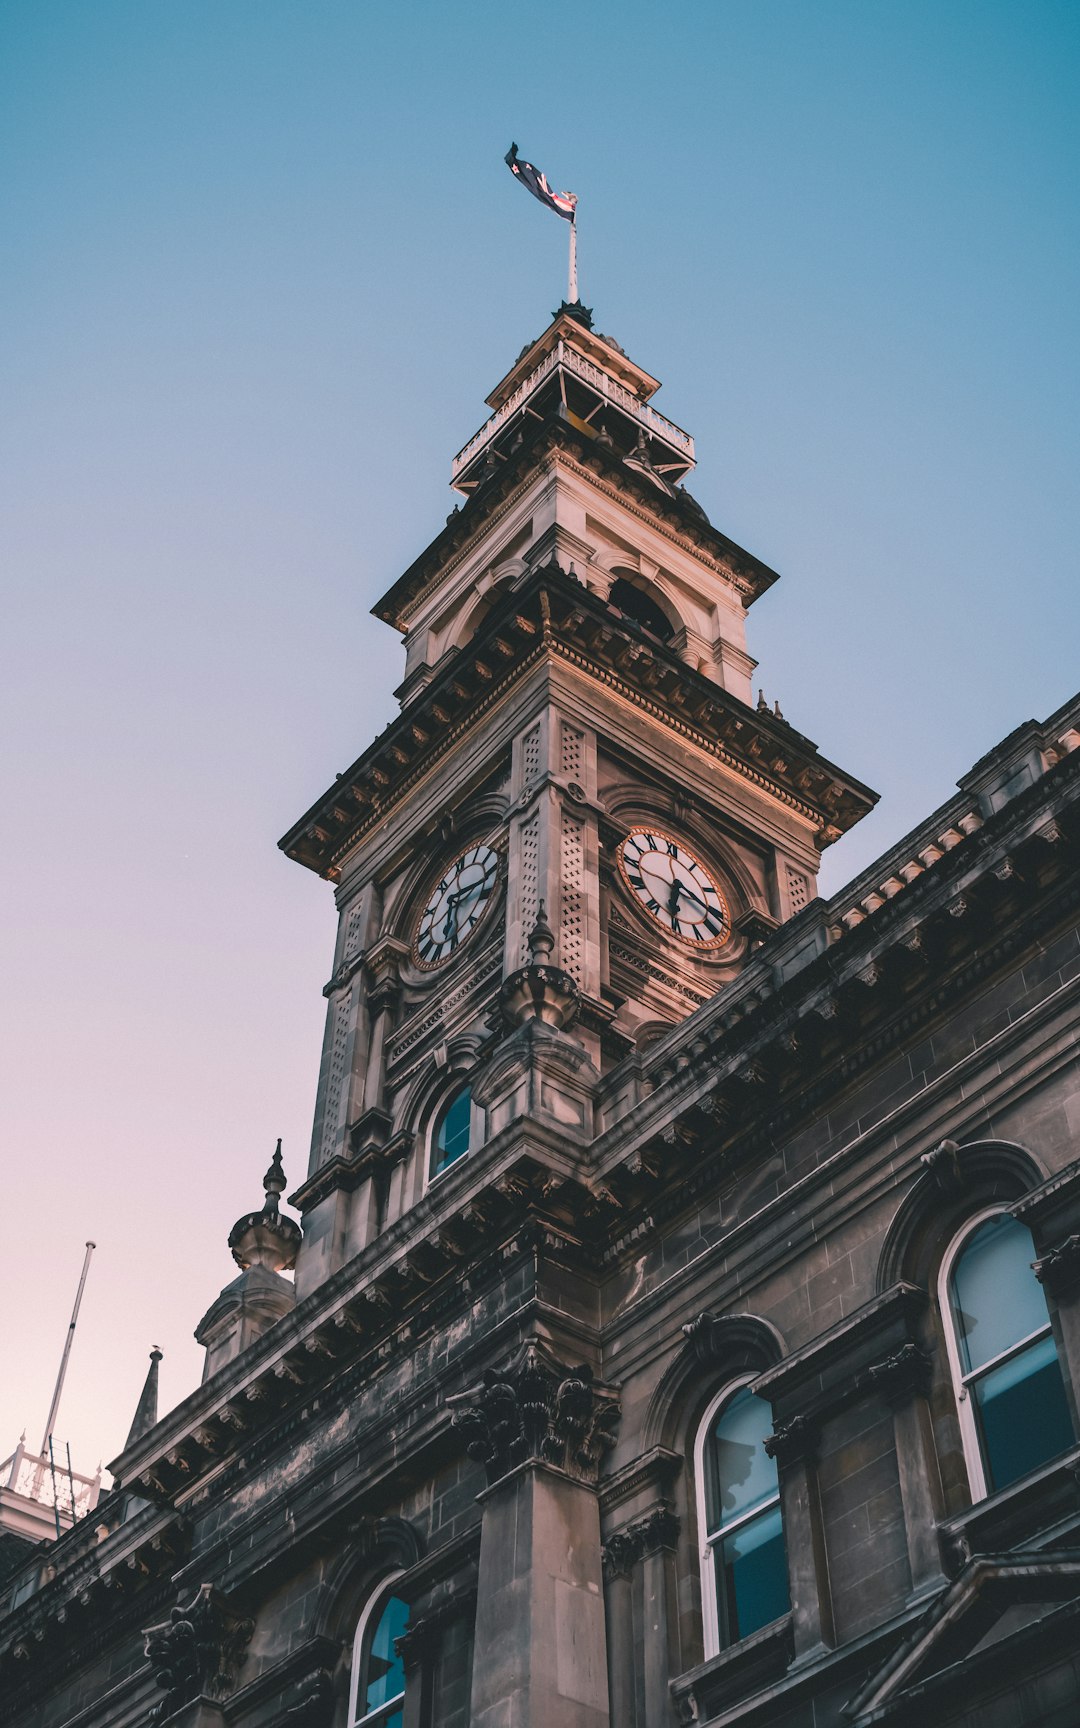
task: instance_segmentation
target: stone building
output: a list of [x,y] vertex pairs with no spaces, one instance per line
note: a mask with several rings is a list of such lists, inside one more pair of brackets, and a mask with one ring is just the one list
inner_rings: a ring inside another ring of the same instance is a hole
[[400,715],[282,840],[286,853],[332,883],[340,913],[310,1166],[285,1215],[280,1155],[270,1163],[263,1207],[237,1222],[228,1241],[240,1269],[197,1326],[207,1370],[199,1390],[157,1421],[155,1363],[110,1492],[51,1543],[10,1542],[0,1646],[0,1725],[54,1728],[433,1728],[658,1728],[683,1723],[1073,1726],[1080,1720],[1080,1084],[1078,1080],[1080,701],[1016,730],[970,770],[953,796],[834,899],[816,896],[819,854],[872,806],[873,794],[752,693],[746,614],[776,574],[722,535],[686,490],[694,442],[651,405],[658,383],[567,305],[489,396],[491,417],[453,463],[462,506],[374,610],[406,638]]

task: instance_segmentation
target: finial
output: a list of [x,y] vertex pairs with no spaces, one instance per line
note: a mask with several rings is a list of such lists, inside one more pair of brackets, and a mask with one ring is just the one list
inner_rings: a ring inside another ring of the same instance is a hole
[[291,1219],[279,1212],[279,1199],[288,1185],[282,1163],[281,1142],[279,1138],[269,1167],[263,1179],[265,1198],[263,1208],[238,1220],[230,1233],[228,1244],[236,1263],[245,1271],[254,1264],[275,1271],[292,1269],[302,1236],[301,1228]]
[[773,711],[776,718],[783,720],[785,718],[783,714],[778,700],[774,702],[774,707]]
[[765,697],[763,689],[759,688],[757,707],[757,712],[768,713],[769,711],[768,704]]
[[277,1141],[271,1164],[263,1179],[263,1186],[266,1193],[264,1212],[269,1216],[276,1216],[279,1209],[279,1198],[286,1188],[287,1184],[283,1169],[281,1147],[282,1143],[280,1136]]
[[544,901],[541,899],[538,904],[537,916],[527,940],[532,965],[542,965],[548,962],[555,946],[555,935],[546,921]]

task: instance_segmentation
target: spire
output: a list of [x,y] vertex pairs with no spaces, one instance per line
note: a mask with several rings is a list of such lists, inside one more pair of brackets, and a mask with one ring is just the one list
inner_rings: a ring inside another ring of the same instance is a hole
[[124,1449],[126,1450],[156,1425],[158,1408],[158,1368],[163,1352],[156,1346],[150,1351],[150,1363]]

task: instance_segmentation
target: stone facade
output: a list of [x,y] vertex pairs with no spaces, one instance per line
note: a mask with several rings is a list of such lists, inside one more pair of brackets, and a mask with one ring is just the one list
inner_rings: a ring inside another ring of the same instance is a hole
[[[266,1175],[267,1203],[229,1238],[241,1271],[199,1324],[208,1368],[202,1387],[160,1421],[134,1426],[109,1496],[55,1543],[15,1554],[0,1631],[0,1723],[27,1728],[219,1728],[659,1728],[680,1723],[1072,1725],[1080,1718],[1080,700],[1011,734],[963,779],[955,796],[832,901],[816,898],[817,858],[874,798],[750,692],[744,613],[775,575],[716,531],[683,487],[693,442],[650,406],[657,383],[567,308],[489,398],[494,415],[455,464],[464,506],[376,610],[408,636],[401,715],[281,843],[333,884],[340,911],[310,1168],[293,1199],[304,1235],[278,1210],[280,1159]],[[622,850],[633,833],[656,839],[651,909]]]

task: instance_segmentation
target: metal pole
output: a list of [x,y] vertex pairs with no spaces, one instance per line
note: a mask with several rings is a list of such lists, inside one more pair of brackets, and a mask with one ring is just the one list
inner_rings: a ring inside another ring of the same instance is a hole
[[62,1535],[58,1493],[54,1455],[51,1434],[47,1440],[49,1464],[53,1497],[53,1508],[57,1539]]
[[81,1304],[91,1256],[97,1244],[89,1240],[86,1244],[86,1252],[64,1348],[58,1376],[40,1450],[42,1455],[46,1453],[51,1441],[68,1364],[75,1329]]
[[576,209],[570,222],[569,255],[568,303],[572,305],[578,302],[577,246]]

